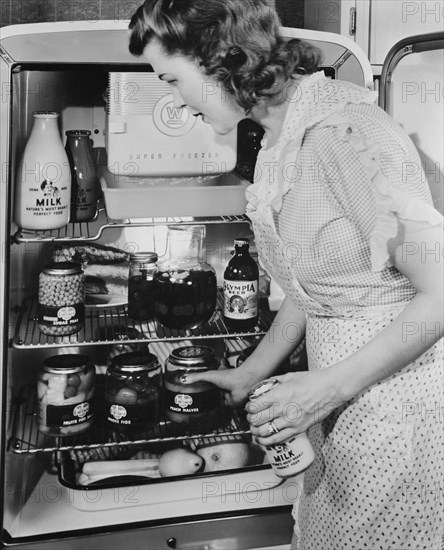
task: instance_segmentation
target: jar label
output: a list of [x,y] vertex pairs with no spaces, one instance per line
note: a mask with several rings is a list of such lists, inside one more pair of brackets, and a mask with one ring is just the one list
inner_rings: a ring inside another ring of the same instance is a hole
[[167,410],[177,413],[194,414],[213,411],[219,406],[219,393],[217,389],[213,389],[200,392],[191,393],[181,393],[165,389],[165,403]]
[[47,306],[42,304],[38,304],[37,314],[38,316],[38,322],[43,325],[50,326],[69,326],[84,322],[85,314],[85,309],[84,304],[78,303],[60,307],[61,306]]
[[47,427],[54,428],[58,428],[79,425],[92,419],[94,414],[92,404],[90,401],[85,401],[74,405],[47,405],[46,410],[46,419],[45,423]]
[[107,417],[109,422],[115,425],[131,427],[135,425],[146,424],[147,428],[152,423],[157,421],[157,401],[153,400],[146,403],[133,405],[129,404],[124,405],[111,402],[109,405]]
[[224,307],[224,316],[228,318],[236,320],[249,319],[256,317],[258,313],[258,281],[233,281],[224,279],[223,285]]

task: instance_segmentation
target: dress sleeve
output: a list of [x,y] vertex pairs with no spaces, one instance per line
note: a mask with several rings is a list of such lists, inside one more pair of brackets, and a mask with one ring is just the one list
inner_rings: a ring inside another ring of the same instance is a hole
[[393,239],[402,239],[404,225],[417,222],[434,226],[442,225],[443,217],[433,206],[430,192],[418,153],[407,134],[383,111],[377,107],[364,106],[362,115],[356,107],[352,113],[335,115],[326,120],[316,133],[315,146],[319,161],[318,174],[330,197],[338,203],[344,214],[352,220],[369,244],[372,271],[380,271],[393,265],[390,252]]

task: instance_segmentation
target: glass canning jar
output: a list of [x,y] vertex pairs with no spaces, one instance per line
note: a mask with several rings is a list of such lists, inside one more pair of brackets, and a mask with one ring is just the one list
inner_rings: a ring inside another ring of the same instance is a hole
[[128,286],[128,315],[132,320],[147,321],[154,317],[154,306],[155,286],[154,277],[157,271],[157,263],[158,255],[154,252],[139,252],[130,254],[130,262]]
[[206,430],[214,427],[217,414],[220,409],[221,402],[220,393],[216,386],[208,382],[197,382],[189,385],[180,380],[184,374],[201,372],[218,368],[214,351],[210,346],[201,346],[186,346],[174,349],[166,361],[164,380],[164,393],[165,413],[168,418],[175,423],[188,425],[194,428]]
[[74,435],[85,431],[92,425],[94,414],[93,402],[95,387],[95,366],[87,356],[75,354],[62,354],[49,357],[43,363],[37,382],[38,404],[37,424],[40,432],[52,436],[63,436]]
[[78,332],[84,324],[85,308],[85,277],[81,264],[74,262],[56,262],[45,266],[39,276],[38,307],[38,321],[41,332],[46,335],[57,336],[69,335]]
[[154,303],[156,318],[163,325],[169,328],[186,330],[196,328],[209,320],[215,311],[217,295],[217,285],[216,272],[212,266],[203,261],[203,248],[205,233],[205,225],[178,226],[168,226],[167,245],[167,256],[158,263],[158,271],[154,278],[156,283]]
[[145,430],[156,425],[159,419],[161,387],[161,366],[156,356],[148,352],[134,351],[118,355],[112,358],[111,362],[106,375],[105,386],[105,396],[106,416],[109,428],[121,432],[128,432]]

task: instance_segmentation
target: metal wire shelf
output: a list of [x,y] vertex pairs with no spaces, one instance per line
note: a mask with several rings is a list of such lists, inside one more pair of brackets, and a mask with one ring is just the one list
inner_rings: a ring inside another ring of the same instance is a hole
[[197,329],[187,330],[170,329],[155,321],[142,322],[134,321],[128,317],[127,305],[104,308],[86,308],[84,327],[79,333],[67,336],[47,336],[40,332],[37,317],[37,301],[34,297],[27,299],[23,302],[12,341],[12,348],[27,349],[38,347],[51,348],[75,346],[122,344],[121,334],[126,331],[130,335],[128,328],[134,328],[138,337],[125,339],[125,343],[136,343],[143,339],[151,342],[168,341],[176,341],[188,338],[196,339],[259,336],[265,334],[271,325],[273,318],[273,314],[265,308],[261,308],[258,323],[253,331],[243,332],[234,332],[229,330],[224,323],[222,315],[223,301],[222,291],[219,289],[216,310],[211,320]]
[[204,438],[218,438],[228,436],[249,434],[248,424],[242,411],[224,406],[218,412],[216,425],[203,425],[201,430],[190,431],[166,419],[162,419],[155,427],[136,434],[130,438],[122,434],[108,431],[106,423],[100,414],[100,396],[98,400],[99,413],[91,428],[83,434],[67,437],[51,437],[39,432],[37,425],[37,394],[35,386],[28,385],[23,387],[14,403],[14,417],[12,435],[8,442],[8,448],[16,454],[64,451],[81,451],[92,449],[116,448],[127,449],[143,445],[182,441],[194,441]]
[[141,227],[165,225],[186,224],[203,224],[207,225],[211,224],[232,223],[248,223],[249,219],[244,215],[231,215],[215,217],[177,217],[155,218],[114,220],[108,217],[105,208],[101,207],[95,220],[86,223],[69,223],[60,229],[43,231],[32,231],[20,228],[17,231],[13,236],[13,242],[20,243],[66,241],[93,241],[98,240],[106,229],[129,227]]

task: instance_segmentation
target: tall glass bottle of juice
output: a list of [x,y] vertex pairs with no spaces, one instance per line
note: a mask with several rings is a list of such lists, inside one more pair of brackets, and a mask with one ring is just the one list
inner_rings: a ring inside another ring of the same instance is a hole
[[57,120],[60,113],[47,111],[37,111],[33,113],[34,123],[17,171],[15,221],[19,227],[30,230],[49,230],[61,228],[68,223],[70,214],[71,176],[69,162],[60,135]]
[[70,222],[85,222],[92,221],[95,217],[97,213],[97,205],[99,197],[99,185],[96,170],[93,159],[92,149],[90,137],[91,133],[89,130],[70,130],[65,132],[67,138],[65,148],[69,160],[71,171],[71,203]]
[[234,240],[235,253],[229,261],[224,273],[223,289],[224,303],[223,317],[226,325],[229,329],[239,332],[252,330],[257,323],[259,314],[258,307],[258,284],[259,274],[258,265],[249,253],[249,239],[244,237],[240,237]]

